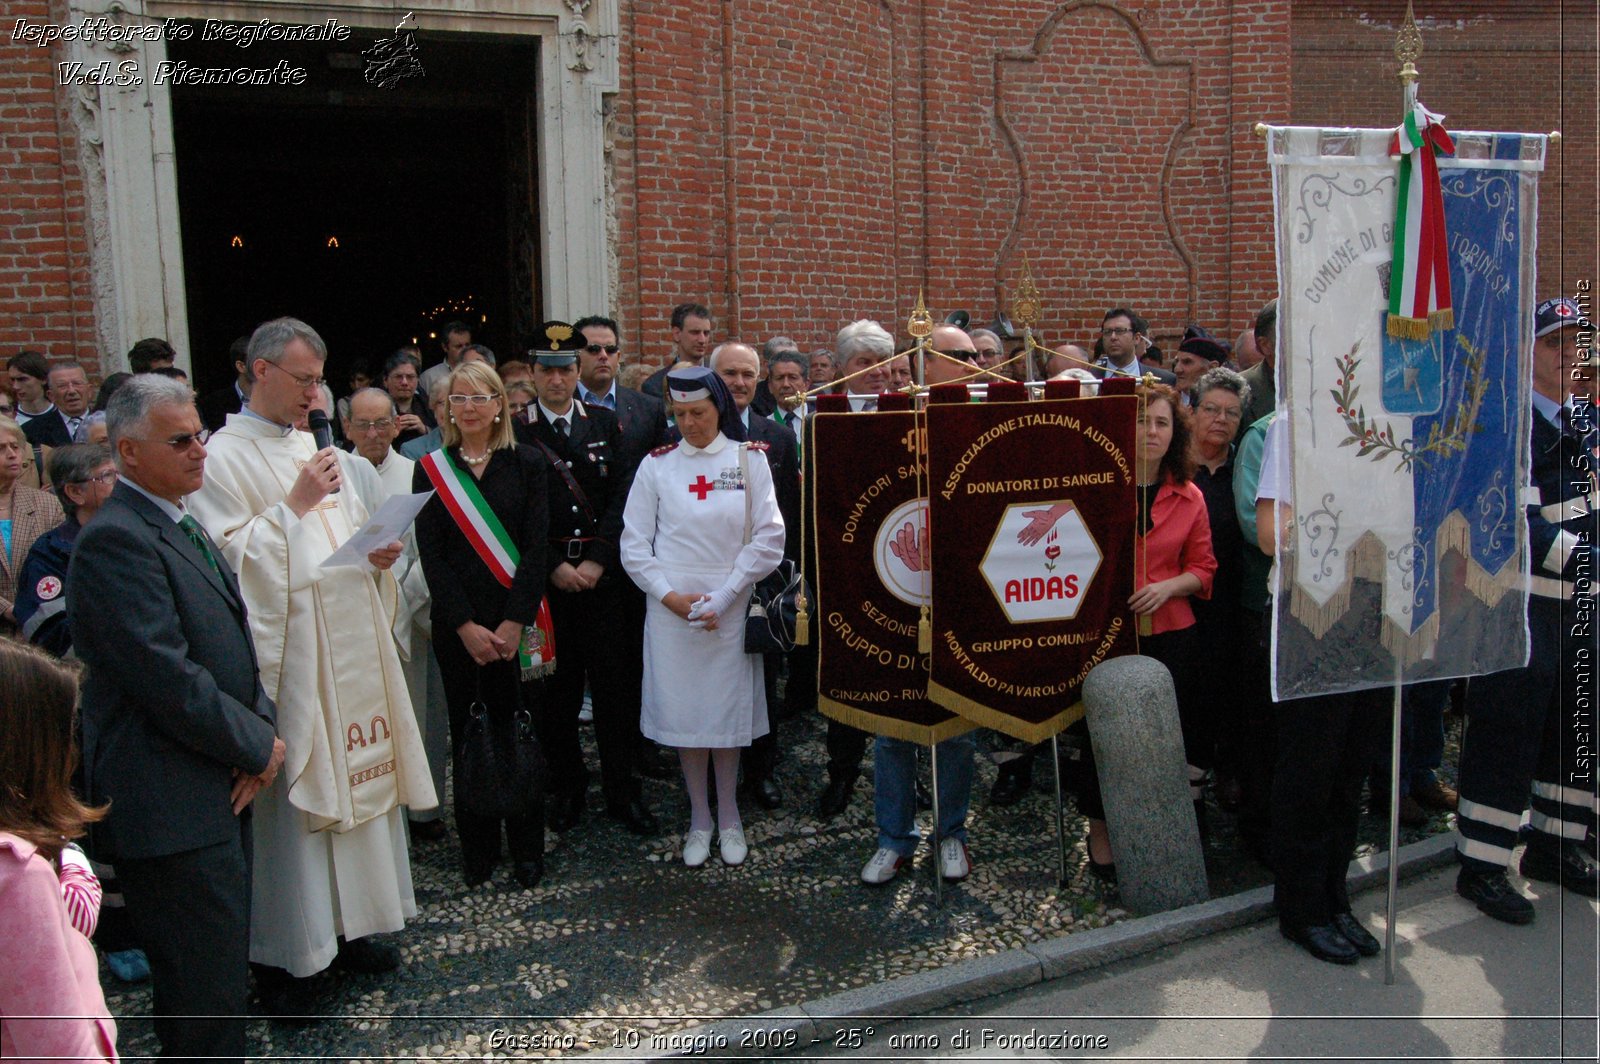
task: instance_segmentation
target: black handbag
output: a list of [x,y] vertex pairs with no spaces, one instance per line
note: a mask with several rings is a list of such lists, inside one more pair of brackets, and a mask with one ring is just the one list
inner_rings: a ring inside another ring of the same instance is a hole
[[498,727],[482,698],[481,689],[469,709],[469,718],[456,753],[454,780],[456,807],[469,815],[495,819],[537,816],[542,804],[546,767],[532,716],[519,697],[508,727]]
[[[780,562],[777,568],[754,585],[747,608],[744,632],[744,650],[752,654],[787,653],[795,649],[797,624],[801,599],[809,601],[809,593],[797,563],[786,558]],[[741,473],[746,483],[744,543],[748,544],[751,535],[752,507],[748,492],[747,452],[741,447],[740,454]]]

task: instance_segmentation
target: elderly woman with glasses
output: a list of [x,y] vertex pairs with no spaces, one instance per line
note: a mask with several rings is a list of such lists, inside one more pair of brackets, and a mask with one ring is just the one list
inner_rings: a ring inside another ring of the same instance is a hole
[[0,418],[0,634],[14,634],[18,623],[14,611],[20,568],[34,542],[62,521],[63,511],[58,501],[48,492],[27,486],[20,482],[24,474],[25,458],[33,449],[17,422],[9,418]]
[[[1202,373],[1195,382],[1190,453],[1195,463],[1193,482],[1205,499],[1217,568],[1210,598],[1193,600],[1199,641],[1207,648],[1215,677],[1238,676],[1242,665],[1238,654],[1243,642],[1240,598],[1245,566],[1245,541],[1233,499],[1234,444],[1243,414],[1250,404],[1251,388],[1241,375],[1221,366]],[[1200,718],[1211,723],[1212,731],[1206,741],[1215,745],[1218,802],[1226,809],[1239,809],[1246,781],[1244,763],[1254,760],[1248,751],[1245,706],[1236,688],[1213,682],[1203,683],[1196,689]],[[1254,801],[1242,818],[1265,817],[1266,810]]]

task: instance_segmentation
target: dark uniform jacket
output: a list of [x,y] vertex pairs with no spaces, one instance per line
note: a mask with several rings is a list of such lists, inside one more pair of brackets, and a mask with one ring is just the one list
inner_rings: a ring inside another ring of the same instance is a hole
[[[548,463],[546,478],[549,522],[548,569],[553,570],[565,561],[575,566],[588,559],[604,567],[603,582],[622,579],[618,548],[623,524],[623,512],[636,463],[631,467],[620,458],[621,435],[617,417],[602,407],[588,407],[575,399],[569,412],[570,432],[565,440],[558,436],[538,402],[529,406],[530,423],[514,425],[520,441],[538,450]],[[580,491],[575,494],[565,475],[569,473]]]
[[1600,439],[1594,428],[1594,406],[1587,406],[1580,417],[1574,417],[1570,408],[1561,408],[1556,425],[1535,409],[1532,415],[1531,472],[1534,494],[1527,502],[1531,564],[1531,593],[1571,601],[1581,572],[1593,577],[1597,514],[1600,504],[1595,488],[1596,446]]
[[767,443],[766,455],[772,475],[777,503],[786,526],[785,557],[798,563],[801,535],[802,503],[797,439],[790,429],[756,413],[753,406],[747,412],[749,419],[747,429],[749,440]]
[[13,611],[24,638],[58,657],[64,656],[71,647],[71,633],[66,621],[66,581],[72,550],[81,528],[75,518],[70,517],[35,541],[20,569]]

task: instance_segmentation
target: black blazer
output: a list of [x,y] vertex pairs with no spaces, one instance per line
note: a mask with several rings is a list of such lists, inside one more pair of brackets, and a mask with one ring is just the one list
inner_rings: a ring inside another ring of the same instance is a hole
[[665,407],[661,399],[615,384],[616,413],[621,434],[618,455],[630,479],[649,452],[669,442]]
[[792,560],[799,561],[800,524],[802,509],[800,474],[797,441],[793,432],[786,427],[757,414],[752,407],[749,411],[748,439],[768,444],[766,455],[771,470],[777,502],[786,527],[785,556]]
[[275,706],[262,688],[242,597],[221,550],[213,544],[214,570],[177,525],[153,503],[126,484],[119,484],[75,544],[67,584],[67,616],[75,652],[89,666],[82,696],[84,785],[92,803],[111,801],[109,816],[95,828],[96,843],[113,859],[167,856],[238,839],[240,828],[229,801],[235,768],[258,775],[270,761],[275,733]]
[[[431,617],[435,632],[453,635],[461,625],[471,620],[491,630],[507,619],[533,624],[544,593],[547,573],[547,460],[534,448],[520,445],[494,451],[476,486],[517,547],[521,558],[511,588],[501,587],[437,496],[426,502],[415,523],[419,555],[432,598]],[[425,492],[434,487],[420,461],[413,475],[413,492]],[[462,465],[459,446],[448,448],[451,457]]]
[[58,409],[53,409],[44,415],[32,418],[22,427],[24,435],[30,444],[53,447],[72,443],[71,435],[61,414]]
[[575,557],[563,544],[552,543],[547,562],[552,570],[562,563],[592,560],[605,568],[604,580],[620,572],[619,547],[623,524],[623,512],[633,473],[618,459],[620,432],[615,414],[602,407],[585,405],[574,400],[568,437],[563,441],[544,418],[542,408],[536,402],[529,407],[533,422],[513,424],[519,442],[526,443],[550,460],[537,445],[542,443],[565,465],[582,493],[593,519],[553,464],[547,467],[549,539],[590,538],[591,542],[573,545],[578,552]]

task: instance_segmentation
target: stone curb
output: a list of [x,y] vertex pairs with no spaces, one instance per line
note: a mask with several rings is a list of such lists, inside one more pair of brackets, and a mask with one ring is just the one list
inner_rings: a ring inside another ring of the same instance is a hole
[[[641,1055],[638,1050],[613,1050],[584,1054],[583,1060],[652,1061],[686,1056],[719,1057],[770,1057],[820,1041],[829,1042],[857,1024],[839,1023],[839,1019],[879,1019],[890,1022],[1030,986],[1034,984],[1127,959],[1176,943],[1262,921],[1272,915],[1272,887],[1268,886],[1146,917],[1125,919],[1112,925],[851,990],[780,1009],[696,1026],[669,1036],[679,1048]],[[1422,875],[1452,861],[1456,834],[1448,832],[1400,848],[1400,879]],[[1354,861],[1348,879],[1351,894],[1385,887],[1389,860],[1386,852]]]

